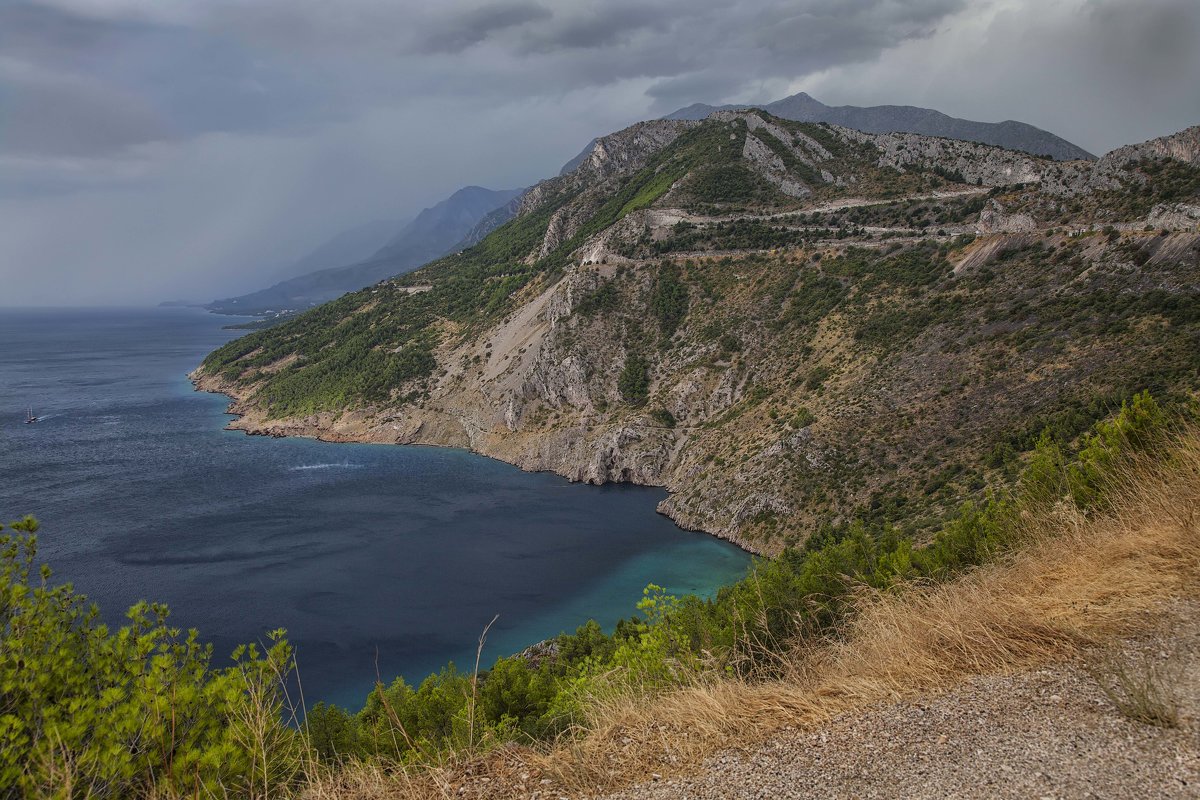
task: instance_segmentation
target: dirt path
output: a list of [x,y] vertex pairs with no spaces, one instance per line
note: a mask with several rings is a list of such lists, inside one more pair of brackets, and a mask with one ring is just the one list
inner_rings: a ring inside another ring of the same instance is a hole
[[1123,643],[1120,656],[1137,665],[1143,660],[1172,663],[1181,719],[1177,728],[1162,728],[1128,720],[1105,698],[1086,664],[1061,665],[1021,674],[977,679],[954,691],[928,701],[890,705],[861,714],[845,716],[815,730],[785,731],[762,748],[725,751],[707,761],[703,772],[691,778],[653,782],[610,797],[625,800],[636,798],[806,798],[1133,798],[1200,798],[1200,602],[1175,606],[1157,634]]
[[712,224],[740,220],[772,220],[816,213],[823,213],[867,206],[884,206],[913,201],[940,200],[984,194],[990,191],[990,187],[961,189],[887,199],[843,198],[813,207],[762,215],[748,214],[719,215],[713,216],[694,214],[679,208],[654,209],[655,213],[662,215],[670,220],[670,224],[680,221],[684,221],[695,224]]

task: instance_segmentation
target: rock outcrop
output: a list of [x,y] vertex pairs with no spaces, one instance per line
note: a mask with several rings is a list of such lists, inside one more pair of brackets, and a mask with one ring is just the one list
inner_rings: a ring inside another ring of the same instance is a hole
[[1000,203],[993,199],[987,205],[981,212],[976,228],[979,233],[1028,233],[1036,230],[1037,223],[1029,214],[1006,214]]
[[1156,138],[1142,143],[1123,146],[1112,151],[1101,158],[1101,164],[1110,167],[1120,168],[1132,162],[1148,159],[1171,159],[1190,164],[1200,164],[1200,124],[1168,136]]

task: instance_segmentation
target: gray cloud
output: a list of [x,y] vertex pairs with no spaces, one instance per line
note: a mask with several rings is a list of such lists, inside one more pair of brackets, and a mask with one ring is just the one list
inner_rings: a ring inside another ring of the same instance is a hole
[[441,25],[419,35],[418,50],[423,53],[459,53],[486,40],[498,32],[522,26],[534,21],[548,19],[553,16],[549,10],[537,3],[519,2],[496,3],[479,7],[442,21]]
[[685,106],[697,101],[697,98],[722,98],[736,93],[746,85],[743,76],[730,74],[719,70],[703,70],[657,81],[646,89],[646,94],[655,101],[654,108],[661,110],[671,110]]
[[85,156],[102,155],[144,143],[169,138],[169,129],[154,108],[136,95],[81,76],[63,76],[45,73],[10,62],[0,61],[0,105],[4,110],[2,145],[6,155],[28,156],[37,155]]
[[922,0],[903,4],[884,0],[808,0],[783,4],[762,11],[757,41],[778,59],[783,59],[800,72],[824,68],[832,64],[861,61],[873,58],[884,50],[904,41],[926,38],[933,33],[937,23],[964,7],[966,0]]
[[[652,6],[644,3],[614,3],[605,7],[589,6],[558,15],[549,23],[530,33],[522,44],[523,52],[541,54],[580,49],[591,49],[629,44],[639,32],[652,32],[660,36],[669,35],[674,21],[689,13],[687,8],[672,7],[666,2]],[[690,7],[690,14],[704,14],[704,8],[701,3]]]
[[57,6],[19,2],[0,4],[0,98],[7,121],[0,133],[0,156],[18,153],[49,156],[116,155],[130,146],[217,131],[257,132],[302,126],[346,113],[337,96],[312,69],[279,66],[256,55],[227,33],[139,18],[92,18]]
[[[552,173],[592,137],[693,102],[763,102],[805,89],[827,103],[912,103],[979,120],[1019,119],[1048,128],[1096,152],[1200,122],[1200,7],[1192,0],[666,0],[656,2],[567,0],[408,0],[0,0],[0,219],[0,282],[13,297],[49,302],[150,300],[186,292],[202,298],[254,287],[255,265],[280,263],[361,220],[406,215],[468,183],[515,187]],[[29,274],[63,279],[29,281]]]

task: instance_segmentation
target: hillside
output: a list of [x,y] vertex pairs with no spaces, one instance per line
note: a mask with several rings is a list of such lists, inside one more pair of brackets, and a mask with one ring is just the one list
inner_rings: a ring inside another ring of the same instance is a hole
[[[911,106],[884,105],[867,107],[849,106],[828,106],[802,92],[761,106],[763,110],[783,119],[804,122],[825,122],[872,133],[907,132],[983,143],[1063,160],[1094,159],[1093,155],[1056,135],[1023,122],[1008,120],[996,123],[981,122],[951,117],[936,110]],[[735,110],[748,107],[735,105],[715,106],[697,103],[676,111],[665,118],[673,119],[701,120],[718,110]]]
[[340,298],[276,328],[242,337],[211,354],[194,376],[200,387],[234,396],[235,427],[257,433],[315,435],[326,439],[463,446],[532,469],[553,470],[577,481],[637,481],[671,490],[660,509],[681,523],[765,553],[832,535],[855,520],[893,523],[909,534],[930,529],[965,500],[1007,483],[1043,428],[1074,436],[1142,387],[1168,399],[1195,389],[1200,373],[1200,183],[1195,129],[1091,161],[1058,162],[979,144],[904,133],[878,134],[740,111],[716,113],[703,122],[661,119],[601,138],[575,170],[534,186],[517,204],[516,217],[472,247],[398,279]]
[[[448,198],[425,210],[393,234],[394,226],[386,226],[382,237],[379,223],[346,232],[327,243],[291,268],[296,274],[265,289],[241,296],[214,301],[206,307],[218,313],[241,314],[303,310],[416,268],[449,252],[474,243],[485,233],[506,220],[509,216],[492,217],[493,212],[501,211],[524,190],[492,190],[470,185],[457,191]],[[489,219],[489,226],[481,227]]]

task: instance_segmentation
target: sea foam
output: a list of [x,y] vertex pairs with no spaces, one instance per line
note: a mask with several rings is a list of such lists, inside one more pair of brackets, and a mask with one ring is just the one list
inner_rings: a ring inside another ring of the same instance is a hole
[[346,461],[341,462],[327,462],[312,464],[297,465],[289,468],[289,471],[304,471],[333,469],[355,469],[362,468],[364,464],[352,463]]

